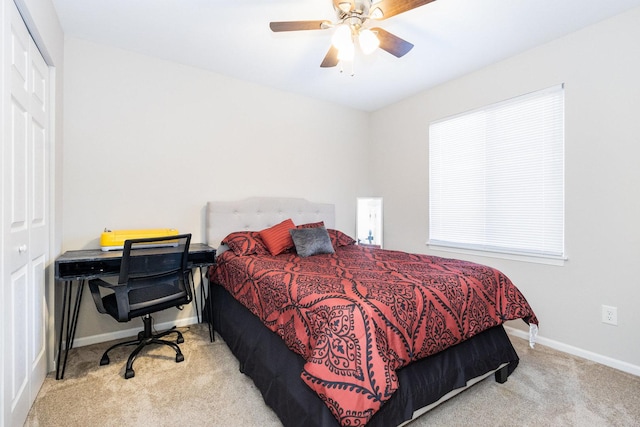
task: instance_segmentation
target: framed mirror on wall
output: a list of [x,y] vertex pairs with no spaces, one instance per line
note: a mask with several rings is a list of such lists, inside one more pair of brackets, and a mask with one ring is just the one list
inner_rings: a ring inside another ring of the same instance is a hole
[[359,245],[369,245],[382,248],[383,242],[383,201],[382,197],[358,197],[357,202],[356,231],[356,239]]

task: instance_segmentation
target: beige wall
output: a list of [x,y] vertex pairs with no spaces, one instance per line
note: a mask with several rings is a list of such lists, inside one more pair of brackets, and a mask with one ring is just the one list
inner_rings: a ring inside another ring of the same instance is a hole
[[[640,310],[636,307],[640,297],[640,283],[636,267],[640,259],[640,82],[640,7],[626,13],[440,86],[372,114],[373,144],[373,163],[379,172],[372,183],[375,193],[385,197],[385,247],[469,259],[498,267],[507,274],[524,293],[540,319],[540,342],[630,371],[640,375]],[[563,267],[492,258],[430,251],[425,244],[428,238],[428,132],[429,122],[491,103],[554,85],[565,82],[566,122],[565,152],[566,156],[566,245],[568,260]],[[602,304],[617,306],[619,326],[615,327],[601,323]]]
[[[633,269],[640,257],[640,203],[638,198],[640,139],[640,43],[640,8],[619,16],[445,84],[374,113],[367,114],[246,83],[204,71],[74,39],[65,42],[64,236],[63,249],[94,248],[102,228],[174,227],[194,233],[194,241],[203,240],[203,205],[210,199],[234,199],[258,195],[298,196],[337,204],[337,227],[353,232],[356,196],[377,195],[385,197],[385,247],[428,254],[428,122],[559,83],[566,83],[566,243],[568,260],[563,267],[476,256],[433,253],[470,259],[501,268],[523,291],[541,320],[540,343],[640,374],[639,310],[640,286]],[[87,297],[77,336],[89,338],[127,327],[101,320]],[[600,323],[601,304],[618,306],[619,327]]]
[[[239,81],[201,70],[75,39],[69,37],[65,44],[65,72],[64,223],[63,249],[99,248],[99,235],[105,227],[116,229],[172,227],[192,233],[194,242],[204,242],[204,208],[207,200],[234,200],[252,196],[286,196],[336,204],[336,226],[349,232],[355,231],[355,199],[366,191],[367,171],[361,156],[367,149],[368,114]],[[100,318],[89,298],[84,298],[77,335],[81,346],[83,338],[140,325],[121,325],[106,316]],[[176,311],[157,315],[158,322],[176,317]],[[191,307],[180,314],[182,318],[194,316]]]

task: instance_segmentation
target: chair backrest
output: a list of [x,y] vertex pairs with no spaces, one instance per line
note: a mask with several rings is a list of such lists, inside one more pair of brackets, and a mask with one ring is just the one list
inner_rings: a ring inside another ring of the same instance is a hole
[[191,233],[173,236],[132,239],[125,241],[118,283],[128,287],[129,307],[132,317],[136,315],[135,311],[144,311],[151,307],[160,308],[176,305],[176,299],[181,305],[191,301],[191,291],[187,263]]

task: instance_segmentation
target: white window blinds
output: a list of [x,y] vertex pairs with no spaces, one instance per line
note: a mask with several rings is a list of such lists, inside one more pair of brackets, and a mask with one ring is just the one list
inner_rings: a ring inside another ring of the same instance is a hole
[[564,258],[564,88],[560,85],[432,123],[429,132],[429,200],[430,204],[429,245],[554,258]]

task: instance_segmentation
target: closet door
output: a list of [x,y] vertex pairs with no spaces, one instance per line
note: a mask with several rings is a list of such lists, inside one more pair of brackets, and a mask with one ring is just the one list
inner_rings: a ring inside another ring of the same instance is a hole
[[7,425],[22,425],[46,375],[46,338],[45,269],[48,263],[49,233],[49,140],[48,81],[49,71],[13,2],[5,2],[3,61],[4,87],[2,101],[4,105],[3,161],[2,232],[3,236],[2,303],[4,338],[3,418]]

